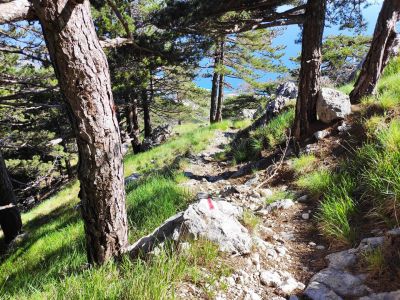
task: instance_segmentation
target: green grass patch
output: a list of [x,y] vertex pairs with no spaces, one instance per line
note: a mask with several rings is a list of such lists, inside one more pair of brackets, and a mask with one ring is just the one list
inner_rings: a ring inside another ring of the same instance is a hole
[[261,220],[258,216],[256,216],[253,212],[249,210],[245,210],[243,213],[242,220],[243,223],[246,228],[248,228],[251,232],[255,231],[258,225],[260,224]]
[[303,174],[311,171],[314,167],[315,161],[316,163],[316,158],[314,155],[310,154],[304,154],[299,157],[292,160],[292,166],[296,174]]
[[260,158],[261,153],[264,149],[271,150],[275,148],[286,140],[287,130],[292,127],[294,119],[294,108],[289,108],[289,109],[281,113],[270,121],[264,126],[257,129],[249,135],[251,137],[244,138],[236,145],[232,149],[233,158],[235,163],[239,163]]
[[300,188],[305,190],[312,194],[314,196],[320,195],[326,191],[330,184],[332,180],[332,176],[330,171],[325,169],[323,169],[302,175],[297,179],[296,184]]
[[276,190],[274,190],[272,195],[265,198],[266,203],[269,204],[270,204],[279,200],[288,199],[293,199],[294,197],[294,193],[290,191]]
[[287,129],[291,128],[293,124],[295,113],[293,108],[283,112],[269,122],[267,125],[256,130],[252,136],[254,138],[262,141],[265,147],[271,149],[282,143],[286,140]]

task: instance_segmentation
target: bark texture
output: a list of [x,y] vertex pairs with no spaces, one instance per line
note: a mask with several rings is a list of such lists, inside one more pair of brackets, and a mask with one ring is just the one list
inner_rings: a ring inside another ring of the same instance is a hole
[[127,122],[127,128],[129,136],[132,140],[131,142],[133,150],[135,154],[140,152],[141,148],[140,137],[140,128],[139,123],[138,116],[137,97],[133,96],[129,98],[130,103],[127,106],[126,114]]
[[7,243],[11,242],[20,232],[22,227],[21,217],[18,209],[16,205],[17,202],[9,176],[7,172],[6,166],[3,157],[0,151],[0,225],[4,235],[5,241]]
[[316,104],[320,87],[321,66],[322,56],[321,52],[323,31],[324,29],[326,5],[326,0],[308,0],[306,8],[306,15],[303,27],[302,40],[301,67],[299,77],[299,89],[296,107],[296,114],[294,128],[294,134],[297,139],[304,137],[309,133],[309,124],[317,120],[316,111]]
[[358,103],[362,97],[366,96],[375,92],[376,85],[383,71],[389,60],[391,52],[395,43],[397,35],[396,30],[396,24],[400,16],[400,0],[385,0],[382,7],[376,24],[370,49],[364,62],[359,76],[356,82],[353,90],[350,94],[351,103]]
[[150,112],[148,95],[146,90],[143,90],[142,93],[142,106],[143,110],[144,126],[144,134],[145,138],[150,137],[151,137],[152,133],[151,120]]
[[[222,120],[223,96],[224,98],[224,74],[220,72],[219,77],[218,90],[217,105],[215,118],[215,122],[221,122]],[[224,65],[224,57],[225,43],[224,39],[223,39],[220,44],[220,64]]]
[[215,56],[214,61],[214,72],[212,80],[211,98],[210,101],[210,123],[215,123],[216,121],[217,102],[218,100],[219,79],[219,75],[216,69],[220,62],[219,48],[219,44],[216,48],[214,55]]
[[127,220],[120,134],[115,112],[115,107],[112,96],[110,78],[107,60],[98,40],[96,34],[90,11],[89,1],[76,2],[72,0],[59,0],[47,1],[33,0],[34,8],[42,27],[46,42],[59,83],[61,91],[64,95],[71,114],[79,152],[79,161],[78,174],[81,189],[79,194],[82,204],[82,211],[85,227],[88,259],[90,263],[101,264],[114,256],[121,254],[127,246]]

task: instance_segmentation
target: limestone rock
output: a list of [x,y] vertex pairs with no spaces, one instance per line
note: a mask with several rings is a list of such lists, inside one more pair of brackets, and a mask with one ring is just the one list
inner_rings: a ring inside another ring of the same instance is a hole
[[349,249],[351,250],[347,250],[335,253],[329,254],[326,258],[329,262],[329,267],[335,268],[338,269],[344,269],[354,265],[357,261],[357,257],[355,253],[355,251],[350,251],[356,249]]
[[288,81],[279,85],[277,89],[276,90],[276,95],[279,96],[285,97],[291,99],[296,99],[298,95],[298,88],[296,83],[292,81]]
[[332,268],[327,268],[314,275],[311,280],[311,282],[316,282],[321,283],[333,290],[337,294],[343,297],[358,297],[367,295],[371,291],[368,287],[363,284],[363,280],[359,277],[351,274],[345,271]]
[[190,205],[183,215],[184,221],[183,221],[181,234],[187,234],[195,238],[205,238],[218,244],[221,251],[228,252],[234,254],[243,254],[250,253],[252,243],[251,238],[247,230],[238,220],[241,216],[243,212],[241,208],[225,201],[215,201],[206,199],[202,199],[197,203]]
[[372,294],[371,295],[360,298],[360,300],[396,300],[400,299],[400,290],[397,291],[384,293]]
[[306,290],[305,289],[304,294],[308,297],[313,300],[343,300],[343,298],[338,295],[324,284],[315,281],[310,283]]
[[282,284],[282,280],[280,275],[277,271],[273,270],[263,270],[260,275],[260,279],[261,283],[269,287],[278,287]]
[[327,88],[322,88],[319,94],[317,102],[317,114],[319,119],[323,122],[328,124],[335,120],[342,119],[351,113],[351,105],[350,101],[349,96],[339,91],[333,89]]

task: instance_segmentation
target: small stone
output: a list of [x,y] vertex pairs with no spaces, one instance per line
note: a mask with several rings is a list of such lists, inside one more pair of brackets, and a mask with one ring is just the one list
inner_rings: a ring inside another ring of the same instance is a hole
[[299,282],[291,276],[287,276],[279,287],[285,294],[289,294],[293,292],[294,290],[298,289],[302,290],[305,288],[304,284],[303,284]]
[[252,198],[253,197],[257,199],[260,199],[261,197],[261,196],[258,192],[254,191],[252,194]]
[[275,249],[279,255],[280,256],[285,256],[287,249],[283,246],[276,246]]
[[400,290],[396,291],[383,293],[373,294],[360,298],[360,300],[399,300],[400,298]]
[[307,220],[309,220],[310,216],[309,213],[303,213],[302,215],[302,219]]
[[387,232],[387,235],[392,236],[400,236],[400,228],[396,228],[394,229],[393,229]]
[[262,300],[262,299],[258,294],[253,291],[248,291],[248,293],[246,295],[244,299],[247,300]]
[[316,243],[311,241],[311,242],[308,243],[309,246],[314,247],[316,246]]
[[277,272],[273,270],[264,270],[266,271],[262,271],[260,275],[260,279],[261,283],[267,286],[272,287],[277,287],[281,285],[282,284],[282,280],[281,277],[278,272]]
[[315,132],[313,136],[318,140],[322,140],[323,139],[329,135],[329,131],[327,130],[321,130],[323,131],[319,131]]
[[316,248],[319,250],[325,250],[325,246],[321,245],[317,245]]
[[298,198],[297,199],[298,202],[303,203],[308,201],[309,199],[308,195],[304,195]]
[[273,195],[273,191],[270,189],[260,189],[259,192],[262,197],[269,197]]

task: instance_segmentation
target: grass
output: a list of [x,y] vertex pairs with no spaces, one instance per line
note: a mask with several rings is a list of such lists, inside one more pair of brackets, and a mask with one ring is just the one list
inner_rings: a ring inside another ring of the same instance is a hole
[[[398,112],[400,105],[400,58],[395,58],[388,66],[378,84],[377,95],[363,99],[362,104],[365,111],[373,107],[379,108],[378,113],[370,116],[366,115],[363,124],[368,140],[362,147],[353,150],[351,159],[339,167],[336,173],[327,170],[323,170],[301,175],[297,181],[297,185],[315,195],[323,196],[320,205],[317,215],[318,226],[324,234],[333,240],[351,244],[356,239],[358,227],[355,219],[372,222],[376,225],[392,228],[400,225],[398,218],[400,214],[400,123]],[[367,253],[365,258],[372,272],[381,272],[383,255],[380,251]],[[389,113],[390,109],[396,113]]]
[[299,157],[292,160],[292,166],[296,174],[303,174],[311,171],[314,167],[315,161],[316,163],[316,158],[314,155],[310,154],[304,154]]
[[325,169],[321,169],[307,174],[302,175],[297,179],[296,184],[300,188],[305,190],[314,196],[320,195],[327,190],[332,179],[331,172]]
[[282,143],[286,140],[286,133],[287,129],[291,128],[293,124],[294,120],[294,109],[291,108],[284,112],[280,114],[269,122],[266,126],[260,128],[255,131],[252,137],[255,139],[260,140],[264,143],[265,147],[271,149],[277,146]]
[[248,137],[241,140],[232,150],[233,158],[236,163],[257,159],[261,156],[261,153],[264,149],[271,150],[275,148],[286,140],[287,130],[292,127],[294,120],[294,108],[289,108],[289,109],[281,113],[270,121],[264,126],[257,129]]
[[382,247],[378,247],[376,248],[362,253],[362,261],[365,265],[368,272],[374,276],[379,276],[385,273],[387,269],[388,264],[387,264],[383,249]]
[[245,210],[243,213],[242,219],[243,225],[247,228],[252,232],[256,230],[258,225],[260,224],[261,220],[258,216],[256,216],[253,212],[249,210]]
[[[208,265],[219,265],[216,261],[217,246],[200,242],[190,245],[190,250],[179,255],[165,249],[156,257],[152,257],[146,261],[123,259],[120,263],[110,262],[100,267],[88,268],[85,247],[84,230],[79,211],[75,207],[78,203],[79,182],[73,182],[57,194],[22,216],[26,235],[16,247],[0,260],[0,299],[7,299],[164,299],[174,299],[176,287],[184,279],[199,285],[207,293],[217,277],[228,272],[229,268],[222,265],[212,270],[210,275],[206,276],[202,270],[205,258]],[[179,128],[179,136],[148,152],[136,156],[130,155],[125,158],[125,174],[136,172],[147,173],[141,180],[127,187],[127,205],[130,230],[130,241],[134,241],[140,236],[150,232],[168,217],[185,207],[192,197],[190,193],[176,184],[184,179],[174,170],[175,157],[190,151],[196,152],[205,148],[217,129],[225,129],[232,124],[225,122],[211,126],[186,125]],[[172,172],[158,172],[166,167]]]
[[178,134],[178,136],[173,138],[160,146],[143,153],[135,154],[130,154],[126,156],[124,161],[125,169],[125,177],[135,172],[140,173],[152,172],[155,170],[163,168],[173,163],[173,162],[177,157],[182,156],[189,152],[193,152],[195,153],[205,149],[207,146],[209,141],[214,135],[214,130],[226,130],[233,124],[229,121],[222,121],[224,122],[214,124],[210,126],[206,126],[197,124],[190,124],[178,126],[175,130]]
[[285,199],[292,199],[294,198],[294,194],[291,191],[275,190],[271,196],[267,197],[266,196],[265,202],[268,204],[270,204],[277,201]]

